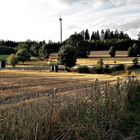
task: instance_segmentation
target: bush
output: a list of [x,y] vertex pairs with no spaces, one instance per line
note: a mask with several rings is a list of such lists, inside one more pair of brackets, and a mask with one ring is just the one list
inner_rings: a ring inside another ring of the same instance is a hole
[[129,47],[128,50],[128,56],[131,57],[136,57],[137,56],[137,52],[136,49],[132,48],[134,47]]
[[81,66],[78,68],[78,72],[81,73],[90,73],[90,71],[88,67],[86,66]]
[[104,72],[104,68],[102,67],[96,67],[96,71],[95,69],[96,74],[103,74]]
[[113,72],[114,71],[118,71],[125,70],[125,68],[124,64],[117,64],[119,65],[115,65],[111,67],[111,71]]
[[89,73],[94,74],[96,74],[96,67],[93,67],[89,68]]
[[109,50],[109,54],[111,57],[115,57],[116,53],[116,50],[114,46],[111,46]]
[[104,64],[103,59],[101,57],[97,62],[97,66],[98,68],[102,68]]
[[110,65],[105,65],[104,72],[104,73],[108,73],[108,74],[112,72],[109,66]]
[[13,54],[11,54],[7,59],[8,64],[9,64],[14,67],[15,67],[15,66],[18,62],[18,61],[17,57]]
[[132,61],[134,66],[136,67],[138,64],[138,58],[136,56]]

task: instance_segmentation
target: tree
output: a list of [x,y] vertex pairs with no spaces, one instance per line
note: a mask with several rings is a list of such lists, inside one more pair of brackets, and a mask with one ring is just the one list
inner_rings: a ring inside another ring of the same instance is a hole
[[9,47],[5,46],[0,46],[0,55],[9,55],[15,53],[14,48]]
[[138,35],[138,39],[140,42],[140,31]]
[[104,64],[103,59],[101,57],[97,62],[97,66],[98,68],[102,68]]
[[31,55],[36,57],[39,56],[39,53],[38,53],[40,46],[38,43],[33,43],[35,44],[32,44],[30,49]]
[[119,33],[117,29],[116,28],[114,35],[114,36],[117,40],[118,38]]
[[70,45],[65,45],[64,47],[63,45],[58,53],[58,58],[57,58],[59,63],[65,66],[65,67],[69,67],[70,68],[76,65],[76,61],[77,57],[76,49]]
[[91,40],[96,40],[94,41],[99,40],[100,40],[100,38],[99,31],[95,32],[93,31],[91,36]]
[[14,67],[15,67],[15,66],[18,62],[18,61],[17,57],[13,54],[11,54],[7,59],[7,63]]
[[104,37],[105,40],[108,39],[112,38],[111,37],[111,33],[109,29],[108,28],[105,32]]
[[47,44],[43,44],[40,48],[38,54],[39,52],[39,56],[44,58],[48,58],[50,53],[50,50],[48,45]]
[[90,38],[90,37],[88,29],[86,29],[85,34],[85,40],[89,40]]
[[136,43],[133,44],[133,50],[134,48],[137,53],[137,55],[140,55],[140,46]]
[[23,49],[19,50],[16,54],[16,58],[17,56],[18,60],[24,63],[25,61],[30,60],[30,55],[26,49]]
[[115,57],[116,53],[116,50],[114,46],[111,46],[109,50],[109,54],[111,57]]
[[136,51],[133,47],[129,47],[128,50],[128,56],[131,57],[136,57],[137,56],[137,52]]
[[72,35],[67,39],[67,44],[72,46],[73,47],[77,50],[77,57],[81,58],[85,58],[88,57],[89,53],[90,53],[89,49],[89,45],[86,40],[85,42],[83,36],[84,35],[78,34],[77,33]]
[[28,50],[29,53],[30,49],[30,46],[31,42],[30,44],[26,42],[21,42],[17,45],[19,46],[16,46],[15,50],[18,51],[22,49],[24,49]]
[[102,28],[101,35],[101,41],[103,41],[105,36],[104,30]]

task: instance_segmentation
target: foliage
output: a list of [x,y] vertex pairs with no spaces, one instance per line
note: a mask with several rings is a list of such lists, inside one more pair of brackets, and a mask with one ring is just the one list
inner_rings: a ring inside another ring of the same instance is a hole
[[[70,140],[120,140],[129,139],[140,135],[139,127],[140,115],[139,109],[140,105],[139,103],[140,99],[139,97],[140,83],[135,79],[128,77],[128,80],[122,80],[118,79],[116,85],[115,83],[112,87],[112,83],[105,82],[101,82],[97,80],[90,86],[84,90],[83,90],[82,94],[77,92],[73,96],[66,94],[64,96],[62,95],[55,94],[55,90],[52,95],[43,98],[33,99],[29,101],[19,103],[19,104],[0,106],[0,121],[1,119],[0,128],[0,136],[1,140],[10,139],[10,140],[21,139],[36,139],[41,140],[43,139],[56,140],[56,139],[61,140],[63,139]],[[133,102],[130,102],[128,96],[133,97]]]
[[111,57],[115,57],[116,53],[116,50],[114,46],[111,46],[109,50],[109,54]]
[[139,61],[138,62],[138,58],[136,56],[132,61],[134,66],[137,66]]
[[44,58],[48,58],[50,53],[50,52],[49,48],[47,44],[42,45],[39,49],[38,53],[39,55],[39,57]]
[[32,43],[30,50],[32,56],[38,57],[39,55],[39,51],[40,45],[37,43],[33,44]]
[[140,55],[140,45],[137,44],[139,43],[135,43],[133,44],[133,48],[137,53],[137,55]]
[[138,39],[140,42],[140,31],[138,35]]
[[133,47],[129,47],[128,50],[128,56],[131,57],[136,57],[137,56],[137,52],[136,51]]
[[117,64],[119,65],[114,65],[111,67],[111,71],[121,71],[125,70],[125,68],[124,64]]
[[6,60],[9,55],[0,55],[0,61],[6,61]]
[[0,46],[0,55],[8,55],[14,53],[15,53],[14,49],[10,47],[2,46]]
[[81,73],[89,73],[89,68],[86,66],[79,66],[78,68],[78,72]]
[[18,61],[20,61],[24,63],[25,61],[30,60],[30,55],[26,49],[22,49],[18,51],[17,50],[16,56],[18,59]]
[[90,37],[88,29],[86,29],[85,34],[85,40],[89,40],[90,38]]
[[99,31],[95,32],[96,31],[93,31],[91,36],[91,40],[97,41],[95,40],[100,40],[100,38]]
[[90,53],[89,46],[88,42],[86,41],[84,41],[84,39],[83,35],[79,34],[74,34],[72,35],[68,38],[66,42],[67,42],[67,44],[72,46],[72,47],[76,48],[77,52],[77,57],[85,58],[88,57],[89,53]]
[[15,49],[16,51],[16,52],[22,49],[27,50],[29,53],[30,51],[30,45],[28,43],[24,42],[20,42],[18,45],[18,47],[17,45]]
[[7,40],[0,40],[0,46],[2,46],[10,48],[15,48],[18,44],[18,42]]
[[97,66],[98,68],[102,68],[104,64],[103,59],[101,57],[97,62]]
[[64,47],[63,45],[58,53],[58,58],[57,58],[59,63],[65,66],[66,67],[70,67],[70,68],[76,65],[76,58],[77,60],[76,50],[73,46],[69,45],[65,45]]
[[11,54],[7,59],[7,63],[14,67],[15,67],[15,66],[18,62],[18,61],[17,57],[13,54]]

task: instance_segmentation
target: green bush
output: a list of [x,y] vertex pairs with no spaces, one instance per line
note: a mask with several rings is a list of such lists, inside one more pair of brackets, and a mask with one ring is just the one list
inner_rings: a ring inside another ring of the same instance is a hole
[[102,68],[104,64],[103,59],[101,57],[97,62],[96,66],[99,68]]
[[109,50],[109,54],[111,57],[115,57],[116,53],[116,50],[114,46],[111,46]]
[[128,56],[131,57],[136,57],[137,56],[137,52],[135,48],[131,47],[129,47],[128,50]]
[[138,65],[138,61],[139,62],[137,57],[135,57],[132,61],[134,66],[136,67]]
[[18,62],[18,58],[13,54],[11,54],[7,59],[7,63],[12,66],[15,67],[15,66]]
[[119,65],[115,65],[111,67],[111,71],[113,72],[114,71],[121,71],[125,70],[125,68],[124,64],[117,64]]
[[90,73],[90,71],[88,67],[86,66],[82,66],[78,67],[78,72],[81,73]]
[[109,65],[105,65],[104,72],[104,73],[108,73],[108,74],[112,72],[112,71]]
[[89,68],[89,73],[94,74],[96,74],[96,67],[93,67]]
[[96,67],[96,71],[95,69],[96,74],[103,74],[104,72],[104,68],[102,67]]

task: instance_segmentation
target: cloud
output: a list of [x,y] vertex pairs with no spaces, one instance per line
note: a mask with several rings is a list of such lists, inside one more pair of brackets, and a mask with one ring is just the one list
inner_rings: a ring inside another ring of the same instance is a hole
[[87,1],[83,0],[56,0],[60,2],[60,3],[64,3],[70,5],[71,5],[75,3],[80,4],[78,3],[87,4],[92,4],[90,3],[97,5],[95,4],[101,3],[99,4],[103,4],[107,3],[112,5],[113,6],[121,6],[127,4],[140,4],[140,0],[85,0]]
[[124,24],[121,24],[120,27],[122,30],[127,31],[133,29],[140,29],[140,18],[135,17],[133,18],[127,19]]
[[57,0],[61,3],[62,3],[66,4],[71,5],[75,3],[79,3],[80,1],[80,3],[84,1],[85,0]]
[[74,24],[69,26],[66,28],[69,30],[77,29],[78,27],[78,26]]

